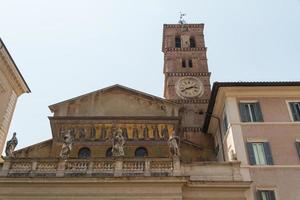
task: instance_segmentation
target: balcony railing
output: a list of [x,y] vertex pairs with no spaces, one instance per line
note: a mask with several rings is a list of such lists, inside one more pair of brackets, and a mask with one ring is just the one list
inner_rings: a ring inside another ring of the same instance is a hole
[[116,159],[93,159],[89,160],[77,159],[62,160],[56,159],[6,159],[0,172],[0,176],[15,177],[53,177],[76,176],[149,176],[161,175],[166,176],[174,176],[174,167],[179,165],[174,165],[174,161],[172,159],[164,158],[155,158],[157,159],[148,158],[134,159],[122,158]]

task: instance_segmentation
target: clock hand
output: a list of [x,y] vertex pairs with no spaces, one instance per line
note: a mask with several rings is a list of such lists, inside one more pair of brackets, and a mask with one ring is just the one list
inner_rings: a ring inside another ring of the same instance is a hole
[[194,86],[187,87],[180,91],[185,92],[183,91],[188,90],[194,88],[198,88],[196,87],[193,85]]

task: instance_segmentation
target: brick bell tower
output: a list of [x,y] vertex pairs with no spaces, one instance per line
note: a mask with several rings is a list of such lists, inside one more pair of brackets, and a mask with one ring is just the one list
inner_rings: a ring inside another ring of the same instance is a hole
[[164,97],[167,99],[181,104],[180,114],[182,118],[180,135],[185,138],[191,138],[188,140],[193,140],[193,135],[201,133],[201,128],[203,124],[211,92],[210,83],[210,73],[208,70],[206,51],[203,32],[204,24],[187,24],[181,19],[178,24],[165,24],[163,30],[163,38],[162,51],[164,54],[164,69],[163,71],[165,76],[164,91]]

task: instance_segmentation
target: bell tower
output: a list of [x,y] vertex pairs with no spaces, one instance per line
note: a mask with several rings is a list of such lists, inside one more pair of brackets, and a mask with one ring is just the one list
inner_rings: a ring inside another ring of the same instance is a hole
[[165,76],[164,89],[164,97],[167,99],[181,104],[180,114],[182,117],[181,125],[182,129],[181,134],[200,133],[211,92],[210,83],[210,73],[208,70],[206,51],[203,32],[204,24],[187,24],[181,19],[178,24],[165,24],[163,30],[163,38],[162,51],[164,54],[164,69],[163,71]]

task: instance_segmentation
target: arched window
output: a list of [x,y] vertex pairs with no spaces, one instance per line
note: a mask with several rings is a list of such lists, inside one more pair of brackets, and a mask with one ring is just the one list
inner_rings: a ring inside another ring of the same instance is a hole
[[107,149],[106,152],[106,157],[112,157],[112,147],[111,147]]
[[83,147],[85,148],[82,148],[80,149],[78,154],[78,158],[83,159],[85,159],[90,158],[91,154],[91,152],[89,148]]
[[192,60],[187,61],[189,62],[189,66],[191,69],[193,65]]
[[194,37],[190,37],[190,46],[191,48],[195,48],[196,46],[195,38]]
[[135,152],[135,157],[144,157],[148,156],[148,154],[147,149],[143,147],[140,147],[136,149]]
[[177,48],[181,48],[181,40],[180,36],[176,36],[175,39],[175,47]]
[[186,60],[182,60],[182,67],[185,68],[186,66]]

